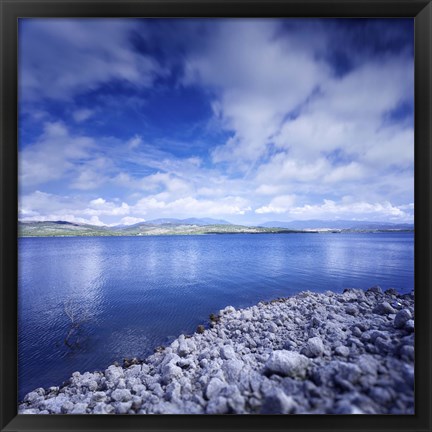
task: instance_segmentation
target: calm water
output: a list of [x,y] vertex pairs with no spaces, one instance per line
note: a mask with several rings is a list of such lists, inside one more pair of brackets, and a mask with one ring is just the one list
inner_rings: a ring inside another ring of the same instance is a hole
[[[303,290],[323,291],[328,290],[340,291],[347,287],[367,288],[378,283],[384,288],[394,287],[403,292],[411,291],[414,286],[414,237],[412,233],[388,233],[382,234],[299,234],[132,237],[64,238],[24,238],[19,240],[19,388],[20,398],[35,387],[57,385],[69,378],[72,372],[106,368],[113,361],[132,356],[144,357],[152,352],[154,347],[167,343],[182,332],[193,333],[198,324],[206,322],[209,314],[229,305],[244,307],[279,296],[288,296]],[[71,328],[71,321],[64,309],[75,314],[74,320],[86,319],[68,340],[70,348],[64,342]]]

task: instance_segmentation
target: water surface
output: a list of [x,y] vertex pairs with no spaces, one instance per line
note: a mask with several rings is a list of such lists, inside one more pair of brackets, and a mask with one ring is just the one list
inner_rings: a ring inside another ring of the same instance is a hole
[[[393,287],[405,293],[414,288],[414,233],[380,233],[376,234],[293,234],[121,237],[19,238],[19,398],[34,388],[57,385],[69,378],[72,372],[102,369],[114,361],[133,356],[143,357],[151,353],[156,346],[167,343],[181,333],[193,333],[199,323],[206,322],[209,315],[228,305],[244,307],[272,298],[291,295],[303,290],[323,291],[330,290],[338,292],[347,287],[366,289],[378,283],[384,289]],[[71,321],[65,310],[84,320],[66,346],[65,339],[71,329]]]

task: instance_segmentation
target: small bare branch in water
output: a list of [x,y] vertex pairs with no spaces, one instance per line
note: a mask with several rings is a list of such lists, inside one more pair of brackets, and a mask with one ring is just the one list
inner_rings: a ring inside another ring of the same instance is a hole
[[73,342],[72,339],[73,335],[79,331],[81,325],[89,319],[90,315],[88,310],[80,310],[79,304],[73,302],[72,299],[70,299],[64,303],[64,311],[66,315],[71,321],[71,326],[64,340],[65,345],[71,348],[79,343],[77,341]]

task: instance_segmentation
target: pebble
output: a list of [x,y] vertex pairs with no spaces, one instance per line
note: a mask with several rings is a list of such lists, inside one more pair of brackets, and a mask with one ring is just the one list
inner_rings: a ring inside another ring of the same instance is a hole
[[342,356],[344,357],[348,357],[350,353],[350,349],[348,347],[341,345],[340,345],[336,347],[334,351],[336,355]]
[[414,408],[414,295],[400,295],[393,289],[384,292],[377,286],[367,290],[347,289],[342,295],[329,291],[325,293],[304,292],[290,298],[261,303],[249,308],[237,310],[230,305],[221,310],[208,328],[201,324],[192,336],[181,335],[167,347],[159,350],[143,361],[132,359],[121,366],[117,363],[100,372],[73,373],[69,381],[61,387],[38,388],[28,393],[18,405],[19,414],[256,414],[413,414]]
[[277,389],[272,391],[272,393],[266,396],[263,402],[260,414],[292,414],[296,409],[297,405],[294,400],[291,396],[287,396],[281,389]]
[[410,332],[414,332],[414,320],[410,319],[411,320],[406,321],[405,325],[405,329],[409,331]]
[[381,315],[392,314],[396,313],[396,310],[386,301],[383,302],[378,304],[373,310],[374,313]]
[[407,309],[401,309],[397,314],[394,319],[394,327],[398,329],[400,329],[404,327],[408,320],[412,318],[411,312]]
[[292,351],[282,350],[278,350],[272,352],[270,356],[265,365],[265,368],[268,373],[274,373],[279,374],[283,376],[298,377],[303,377],[306,375],[306,371],[310,361],[307,357],[301,354]]
[[220,354],[221,352],[221,357],[224,359],[232,359],[236,357],[236,354],[232,346],[230,345],[224,345],[221,349]]
[[324,347],[322,339],[320,337],[316,336],[316,337],[311,338],[307,341],[306,346],[305,352],[308,357],[318,357],[324,354]]
[[212,378],[209,382],[206,389],[206,396],[209,400],[213,398],[218,395],[221,391],[221,390],[225,388],[227,384],[222,381],[221,379],[217,378]]
[[111,393],[111,397],[114,401],[121,402],[126,402],[132,399],[132,396],[129,390],[125,389],[116,389]]

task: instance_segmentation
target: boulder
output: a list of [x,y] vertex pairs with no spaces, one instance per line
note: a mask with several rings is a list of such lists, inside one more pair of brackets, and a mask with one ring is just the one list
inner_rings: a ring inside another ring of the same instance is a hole
[[394,314],[396,311],[387,301],[383,301],[385,302],[380,303],[373,309],[373,313],[380,315]]
[[408,320],[412,318],[411,312],[407,309],[401,309],[396,315],[394,319],[394,323],[393,324],[395,328],[400,329],[404,327]]
[[305,349],[305,354],[309,357],[318,357],[323,355],[324,351],[324,347],[322,339],[320,337],[316,336],[309,339],[306,344]]
[[105,371],[105,376],[107,380],[111,382],[115,382],[119,379],[123,377],[124,377],[124,372],[122,367],[111,365]]
[[350,349],[347,347],[343,345],[338,345],[334,350],[335,354],[344,357],[348,357],[350,353]]
[[212,399],[218,395],[226,386],[226,385],[228,385],[218,378],[211,378],[206,388],[206,395],[207,399]]
[[132,396],[129,390],[125,389],[116,389],[111,393],[111,397],[114,401],[119,402],[127,402],[131,400],[132,398]]
[[282,376],[299,377],[305,377],[307,369],[311,361],[304,355],[292,351],[280,350],[272,352],[265,365],[265,369],[268,374],[277,374]]
[[373,293],[376,294],[382,294],[383,292],[382,288],[378,285],[376,285],[372,287],[367,290],[367,292]]
[[414,332],[414,320],[410,319],[411,320],[406,321],[405,325],[405,329],[410,332]]
[[220,350],[220,354],[222,358],[227,360],[236,358],[236,354],[233,347],[230,345],[224,345]]
[[260,413],[263,414],[291,414],[295,412],[297,405],[292,397],[287,395],[280,389],[274,389],[270,394],[266,395],[262,405]]

